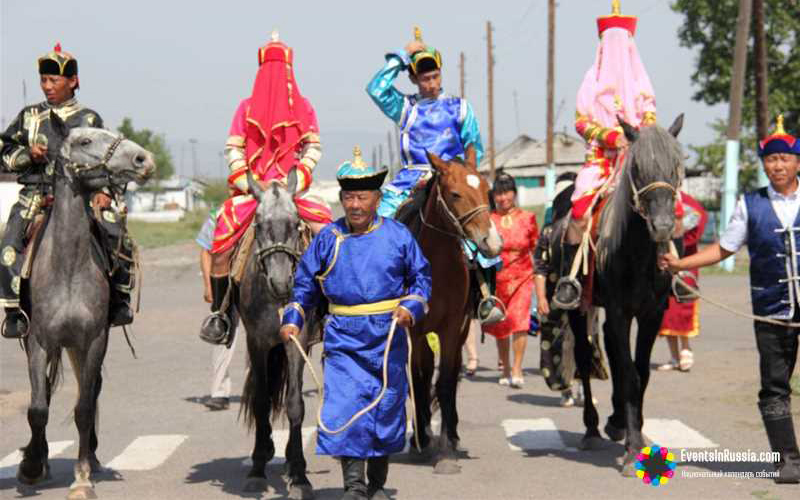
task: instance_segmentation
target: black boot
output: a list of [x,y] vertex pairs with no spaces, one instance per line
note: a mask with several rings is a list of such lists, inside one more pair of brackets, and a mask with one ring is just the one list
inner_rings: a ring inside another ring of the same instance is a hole
[[367,462],[367,469],[368,487],[367,492],[369,500],[390,500],[384,489],[388,473],[389,463],[389,457],[387,456],[369,458]]
[[562,262],[562,276],[557,283],[553,297],[553,304],[556,308],[564,310],[573,310],[578,308],[582,292],[582,288],[579,281],[569,276],[579,245],[572,245],[564,243],[563,247]]
[[776,484],[800,484],[800,452],[797,444],[792,417],[788,409],[788,403],[778,402],[768,406],[773,407],[777,405],[785,406],[788,414],[775,418],[774,412],[766,415],[764,405],[760,405],[771,450],[780,454],[779,460],[775,465],[778,475],[775,479]]
[[132,323],[134,318],[134,312],[131,306],[131,295],[135,286],[134,275],[131,270],[134,264],[132,258],[132,252],[123,250],[123,256],[119,261],[119,266],[114,273],[111,278],[113,290],[111,296],[111,301],[109,321],[111,327],[115,327],[127,325]]
[[5,308],[5,319],[2,330],[2,336],[11,339],[17,339],[22,338],[28,334],[28,322],[27,318],[19,308]]
[[225,344],[229,333],[231,329],[231,321],[229,313],[230,307],[230,299],[228,306],[225,311],[221,311],[224,299],[229,287],[229,276],[222,277],[211,277],[212,299],[212,314],[206,318],[201,329],[200,338],[205,341],[212,344],[219,345]]
[[344,494],[341,500],[367,500],[367,488],[365,482],[365,459],[350,457],[340,457],[343,477]]
[[476,286],[477,290],[472,295],[477,297],[476,317],[482,325],[489,326],[503,321],[506,316],[504,311],[500,306],[500,300],[495,296],[496,288],[496,267],[485,269],[478,266],[472,271],[471,282],[471,286]]

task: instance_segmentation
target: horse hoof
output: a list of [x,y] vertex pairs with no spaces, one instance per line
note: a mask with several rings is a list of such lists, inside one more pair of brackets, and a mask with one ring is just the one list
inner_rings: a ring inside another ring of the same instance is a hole
[[41,471],[37,474],[26,474],[25,469],[28,469],[23,462],[18,469],[16,477],[19,482],[26,485],[35,485],[51,478],[48,464],[43,464]]
[[455,459],[443,459],[438,461],[434,467],[434,473],[441,475],[450,475],[457,474],[461,472],[461,467]]
[[638,453],[627,452],[624,459],[620,473],[623,477],[636,477],[636,467],[635,465],[637,461],[636,457]]
[[89,460],[91,472],[94,474],[97,473],[101,473],[106,472],[104,468],[96,457],[93,457],[89,459]]
[[242,491],[250,493],[261,492],[265,492],[268,488],[268,484],[266,478],[255,477],[247,478]]
[[610,440],[615,441],[613,442],[618,442],[622,441],[625,437],[625,429],[621,429],[614,426],[610,423],[607,423],[604,428],[605,433],[606,433]]
[[594,451],[602,449],[604,446],[604,440],[599,436],[589,436],[582,439],[579,445],[579,449],[585,451]]
[[93,487],[89,486],[78,486],[74,487],[71,487],[68,495],[67,496],[67,500],[87,500],[96,499],[97,497]]
[[290,487],[289,492],[288,498],[292,500],[312,500],[314,497],[313,489],[311,485],[294,485]]

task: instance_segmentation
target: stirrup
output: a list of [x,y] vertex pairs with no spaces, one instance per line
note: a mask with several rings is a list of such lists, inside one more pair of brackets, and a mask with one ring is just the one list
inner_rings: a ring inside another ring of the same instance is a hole
[[30,330],[30,319],[26,312],[20,306],[19,311],[25,319],[26,327],[25,331],[17,337],[11,337],[6,335],[6,332],[8,317],[6,314],[3,321],[0,325],[0,334],[3,338],[12,339],[17,339],[22,340],[26,338],[29,334]]
[[698,294],[692,291],[682,284],[678,282],[679,278],[685,280],[686,277],[695,278],[692,274],[687,271],[681,271],[672,276],[672,292],[678,303],[690,303],[694,302],[699,298]]
[[[493,295],[486,296],[480,300],[477,308],[479,324],[487,326],[502,322],[506,319],[506,308],[502,301],[497,297]],[[492,305],[490,312],[486,318],[480,318],[480,312],[484,304],[491,303]]]
[[[223,345],[227,344],[230,337],[231,329],[231,323],[226,314],[219,311],[213,312],[206,318],[201,326],[201,330],[199,337],[204,341],[216,345]],[[224,326],[224,330],[221,336],[217,337],[213,337],[206,334],[206,329],[215,318],[221,320]]]
[[[583,292],[581,283],[576,278],[567,276],[559,279],[556,286],[552,301],[554,306],[558,309],[565,310],[573,310],[579,308],[581,297]],[[576,293],[575,297],[567,302],[563,302],[558,299],[558,291],[565,286],[570,286],[575,289]]]

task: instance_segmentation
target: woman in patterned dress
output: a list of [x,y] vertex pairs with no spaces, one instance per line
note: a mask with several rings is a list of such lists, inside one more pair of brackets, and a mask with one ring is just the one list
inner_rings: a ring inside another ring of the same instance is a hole
[[[493,186],[492,197],[494,208],[491,216],[495,225],[503,238],[503,248],[501,254],[503,265],[497,276],[497,295],[506,306],[506,319],[496,324],[485,327],[485,332],[496,337],[499,363],[503,372],[499,384],[519,388],[524,384],[522,366],[530,323],[530,309],[534,287],[532,254],[535,248],[539,232],[535,214],[522,210],[516,206],[517,187],[513,177],[504,173],[498,175]],[[510,352],[512,345],[514,354],[513,365],[509,363]]]

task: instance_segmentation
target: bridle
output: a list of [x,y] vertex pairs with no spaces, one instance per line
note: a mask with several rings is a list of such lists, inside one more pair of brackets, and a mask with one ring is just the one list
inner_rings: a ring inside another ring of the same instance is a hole
[[466,233],[464,227],[474,218],[478,215],[484,212],[489,212],[489,206],[485,204],[478,205],[459,217],[450,208],[447,204],[442,195],[438,177],[438,174],[434,174],[436,205],[440,208],[452,225],[456,228],[456,232],[448,231],[435,226],[429,223],[425,219],[424,210],[427,203],[419,209],[419,213],[422,224],[431,229],[454,238],[463,239],[470,239]]
[[[265,262],[267,258],[274,254],[284,254],[288,256],[292,263],[292,273],[293,275],[302,254],[296,248],[289,245],[284,242],[276,243],[270,245],[262,248],[257,234],[254,234],[254,242],[256,247],[255,251],[255,255],[261,272],[265,277],[269,277],[268,268]],[[259,230],[256,223],[255,231]],[[287,297],[275,297],[279,299]],[[298,240],[301,238],[298,235]]]
[[63,167],[70,171],[73,177],[82,181],[106,178],[109,188],[115,188],[124,189],[127,183],[124,179],[118,180],[115,177],[116,174],[110,169],[108,164],[113,157],[120,144],[125,140],[124,136],[118,135],[107,149],[101,161],[95,164],[80,164],[69,160]]
[[[648,184],[641,188],[637,188],[631,172],[634,164],[632,157],[630,162],[626,167],[628,177],[631,185],[633,201],[633,210],[648,222],[649,217],[641,202],[641,197],[652,191],[659,189],[667,189],[672,193],[673,204],[678,196],[678,189],[670,183],[663,181],[656,181]],[[680,185],[680,180],[677,184]]]

